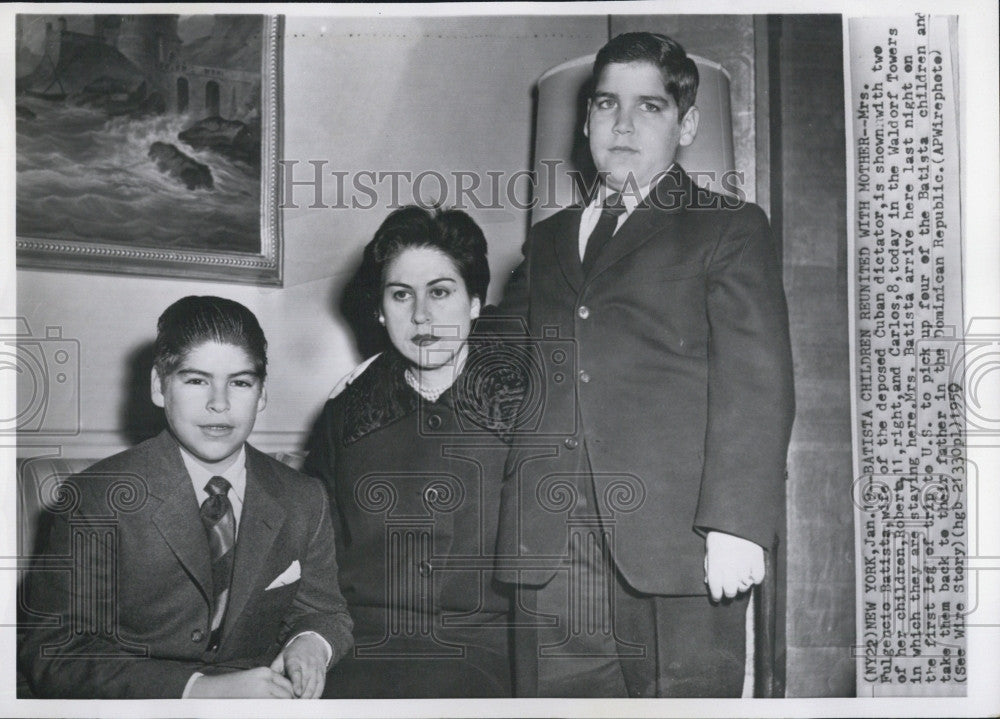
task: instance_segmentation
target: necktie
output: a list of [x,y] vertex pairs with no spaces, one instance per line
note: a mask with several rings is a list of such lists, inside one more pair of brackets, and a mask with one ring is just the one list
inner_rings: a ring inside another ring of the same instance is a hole
[[589,274],[596,260],[615,232],[620,215],[626,211],[619,192],[606,198],[600,217],[586,244],[583,261],[583,267],[585,274]]
[[221,627],[227,603],[233,564],[236,525],[234,511],[227,494],[232,485],[224,478],[219,476],[213,476],[204,487],[209,496],[201,505],[200,515],[208,536],[211,554],[214,604],[211,628],[212,634],[209,644],[210,649],[217,648],[221,634]]

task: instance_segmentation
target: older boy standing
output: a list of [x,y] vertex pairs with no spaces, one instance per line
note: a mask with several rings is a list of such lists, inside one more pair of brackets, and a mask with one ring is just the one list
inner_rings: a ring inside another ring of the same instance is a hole
[[[760,208],[699,190],[674,160],[678,147],[692,143],[698,128],[697,68],[678,43],[660,34],[630,33],[613,38],[597,55],[584,130],[603,185],[588,206],[568,208],[532,228],[500,312],[525,316],[534,337],[572,338],[576,347],[576,378],[547,385],[542,433],[563,433],[550,448],[540,447],[540,437],[522,439],[513,452],[503,496],[499,555],[519,558],[501,577],[521,585],[522,628],[518,630],[518,694],[546,696],[739,696],[744,677],[746,591],[764,578],[764,553],[773,549],[783,497],[783,469],[793,415],[793,392],[787,316],[780,271],[766,218]],[[575,496],[568,504],[555,489],[571,477]]]

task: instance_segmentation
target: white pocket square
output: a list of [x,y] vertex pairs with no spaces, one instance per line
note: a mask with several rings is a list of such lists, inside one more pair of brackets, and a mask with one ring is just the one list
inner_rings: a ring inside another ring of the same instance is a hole
[[299,580],[301,576],[301,568],[299,560],[294,560],[286,569],[267,586],[265,591],[281,587],[290,584]]

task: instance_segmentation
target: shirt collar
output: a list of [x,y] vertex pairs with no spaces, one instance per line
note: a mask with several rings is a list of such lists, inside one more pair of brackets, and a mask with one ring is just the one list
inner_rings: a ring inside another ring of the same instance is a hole
[[228,469],[221,473],[212,472],[204,467],[184,448],[180,447],[181,456],[192,482],[197,496],[201,497],[206,494],[205,486],[213,476],[223,476],[231,485],[231,492],[235,493],[238,500],[242,504],[244,497],[246,485],[246,457],[245,444],[240,449],[237,458]]
[[[634,187],[630,186],[626,187],[622,195],[622,201],[624,205],[626,215],[630,215],[639,204],[645,201],[653,187],[666,174],[676,165],[673,162],[664,173],[657,174],[654,178],[655,182],[651,182],[640,188],[638,195],[634,192]],[[602,183],[600,190],[588,206],[588,209],[594,210],[602,208],[608,196],[615,194],[615,192]]]

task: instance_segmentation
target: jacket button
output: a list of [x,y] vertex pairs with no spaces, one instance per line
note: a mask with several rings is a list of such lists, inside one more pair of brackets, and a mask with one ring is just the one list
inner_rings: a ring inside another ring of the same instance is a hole
[[419,573],[422,577],[426,577],[430,575],[432,568],[431,564],[426,561],[421,561],[418,568]]
[[579,445],[578,440],[573,437],[568,437],[564,439],[564,445],[569,449],[576,449]]
[[590,314],[590,311],[588,307],[582,304],[578,309],[577,313],[580,318],[585,320],[589,318]]
[[199,643],[203,640],[204,636],[203,632],[199,629],[194,629],[191,634],[191,641],[195,643]]
[[586,371],[582,370],[579,373],[579,378],[581,382],[585,383],[589,383],[590,379],[590,375]]
[[427,419],[427,424],[430,429],[435,430],[441,427],[442,423],[442,420],[440,416],[436,414],[430,414]]

